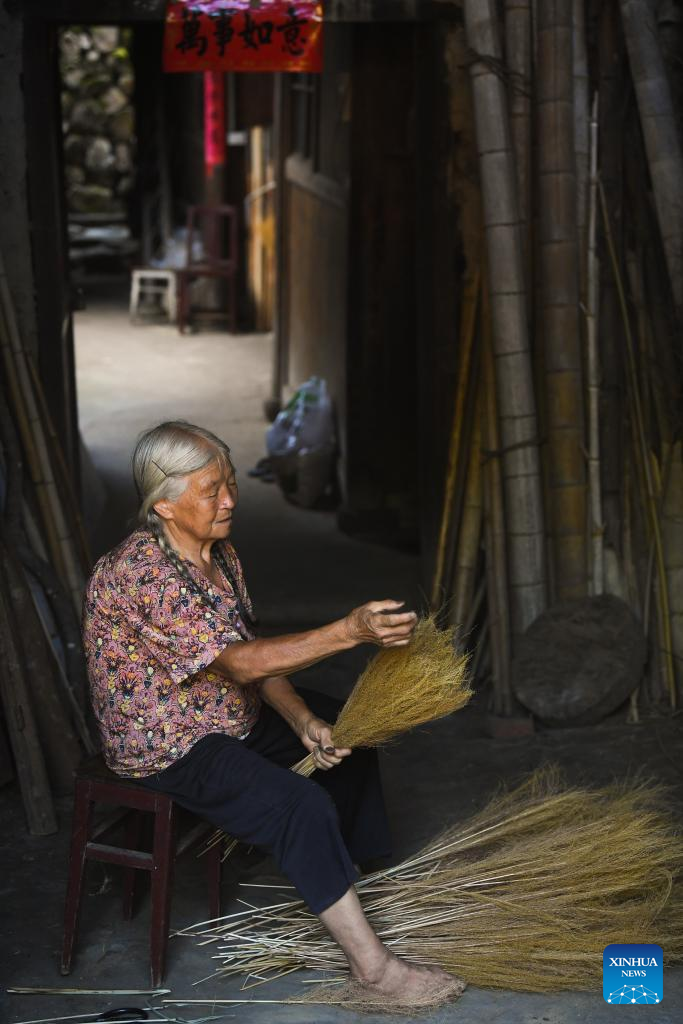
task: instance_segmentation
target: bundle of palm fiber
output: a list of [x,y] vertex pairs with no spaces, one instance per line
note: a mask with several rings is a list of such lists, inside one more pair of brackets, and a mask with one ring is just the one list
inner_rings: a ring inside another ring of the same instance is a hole
[[[359,677],[334,726],[332,735],[335,746],[351,748],[380,746],[415,727],[444,717],[464,707],[472,696],[467,670],[468,656],[457,649],[454,627],[439,630],[433,616],[418,620],[411,642],[407,646],[381,649],[373,658]],[[316,768],[310,754],[291,769],[308,777]]]
[[[375,747],[384,744],[415,727],[442,718],[463,707],[472,696],[467,670],[469,656],[458,650],[455,637],[455,627],[439,630],[433,617],[429,615],[418,622],[409,646],[381,649],[368,664],[358,679],[333,728],[333,741],[338,748]],[[314,757],[310,754],[292,767],[293,771],[308,777],[315,771]],[[206,849],[226,839],[226,834],[218,830],[209,839]],[[238,842],[228,837],[222,859],[230,855]]]
[[[450,827],[418,853],[393,868],[361,878],[356,886],[365,912],[381,939],[397,954],[420,963],[437,964],[475,985],[530,991],[592,988],[600,982],[603,948],[610,943],[658,943],[669,963],[683,960],[683,901],[679,876],[683,862],[683,847],[659,788],[640,782],[592,790],[563,786],[557,769],[542,769],[516,789],[492,799],[481,812],[463,823]],[[217,975],[243,974],[261,983],[301,967],[332,972],[346,968],[343,953],[301,901],[289,899],[271,906],[248,909],[215,922],[196,925],[184,932],[219,945]]]

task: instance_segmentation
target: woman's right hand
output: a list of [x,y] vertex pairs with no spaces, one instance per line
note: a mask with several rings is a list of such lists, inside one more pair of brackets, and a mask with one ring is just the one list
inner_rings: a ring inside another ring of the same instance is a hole
[[350,640],[356,644],[367,642],[384,647],[397,647],[407,645],[410,641],[417,622],[417,615],[413,612],[398,612],[405,602],[392,600],[372,601],[352,610],[343,621]]

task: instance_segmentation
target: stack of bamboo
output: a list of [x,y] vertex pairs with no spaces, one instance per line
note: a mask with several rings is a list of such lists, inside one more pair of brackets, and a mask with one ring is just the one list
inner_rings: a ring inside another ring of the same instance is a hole
[[502,20],[494,0],[464,0],[463,76],[469,77],[479,170],[482,244],[465,238],[468,271],[462,291],[458,378],[441,526],[431,598],[433,608],[462,627],[474,650],[473,670],[479,680],[492,679],[492,709],[506,715],[514,709],[508,668],[519,637],[544,608],[555,602],[608,592],[623,598],[635,610],[652,645],[647,676],[633,702],[677,704],[683,682],[683,460],[680,411],[683,376],[678,346],[683,318],[683,210],[678,193],[683,176],[683,158],[671,82],[651,4],[634,0],[588,7],[584,0],[565,0],[549,5],[507,0]]
[[[84,667],[80,643],[79,617],[84,578],[89,562],[75,498],[57,439],[52,428],[40,381],[20,335],[3,263],[0,255],[0,341],[6,393],[0,396],[0,470],[4,494],[0,524],[0,655],[3,667],[0,673],[0,726],[6,727],[30,831],[34,834],[49,834],[57,829],[52,794],[70,788],[73,770],[84,751],[95,751],[85,713]],[[4,730],[0,727],[0,746],[5,747]],[[3,762],[12,765],[5,748]]]

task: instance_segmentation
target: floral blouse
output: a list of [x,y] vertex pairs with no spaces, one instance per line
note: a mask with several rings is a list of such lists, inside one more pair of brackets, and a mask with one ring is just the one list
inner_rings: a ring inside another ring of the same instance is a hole
[[[210,600],[204,602],[178,573],[149,530],[139,529],[97,562],[88,583],[84,604],[83,635],[94,712],[99,725],[106,764],[120,775],[140,777],[158,772],[185,754],[201,737],[216,731],[239,737],[249,732],[257,720],[261,703],[257,686],[242,687],[207,668],[230,643],[254,639],[241,617],[230,579],[224,579],[224,588],[215,588],[192,563],[186,562],[193,579]],[[252,612],[239,558],[230,542],[219,542],[245,610]]]

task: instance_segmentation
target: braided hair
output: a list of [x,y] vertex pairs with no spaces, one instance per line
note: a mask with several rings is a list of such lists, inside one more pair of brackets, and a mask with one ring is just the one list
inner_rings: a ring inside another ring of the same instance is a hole
[[[168,540],[160,517],[154,507],[160,500],[176,501],[186,489],[188,476],[216,461],[227,467],[231,465],[229,447],[210,431],[181,420],[164,422],[140,435],[133,456],[133,475],[140,502],[138,521],[150,531],[178,574],[203,604],[212,610],[216,610],[217,600],[202,589],[192,576],[187,564]],[[244,605],[231,569],[221,552],[217,552],[213,555],[232,586],[242,619],[250,627],[255,621]]]

